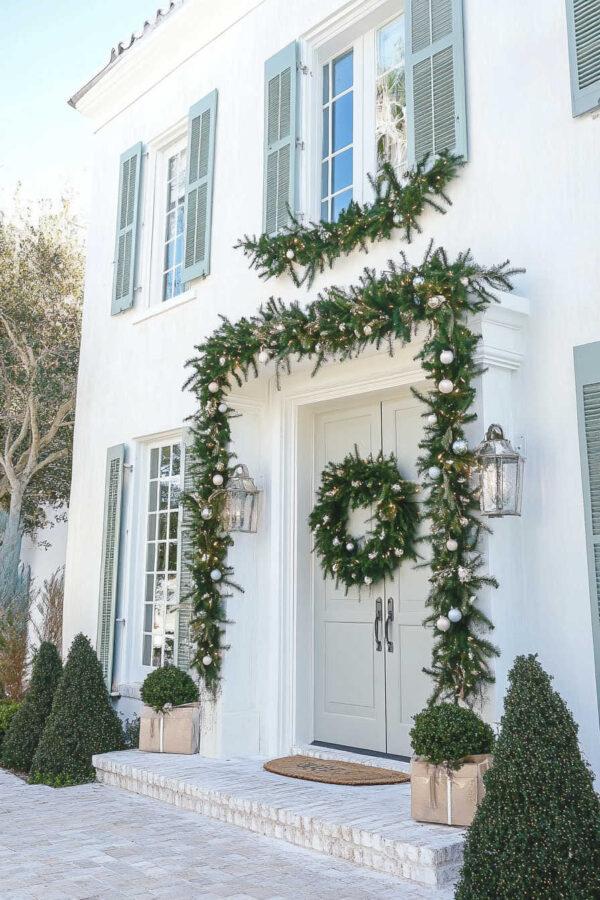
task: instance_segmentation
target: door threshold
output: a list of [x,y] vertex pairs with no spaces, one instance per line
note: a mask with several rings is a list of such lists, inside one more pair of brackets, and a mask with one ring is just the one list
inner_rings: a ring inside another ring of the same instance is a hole
[[311,746],[340,751],[354,754],[393,760],[408,763],[410,762],[410,757],[406,756],[391,754],[384,752],[358,748],[350,746],[318,741],[311,742]]

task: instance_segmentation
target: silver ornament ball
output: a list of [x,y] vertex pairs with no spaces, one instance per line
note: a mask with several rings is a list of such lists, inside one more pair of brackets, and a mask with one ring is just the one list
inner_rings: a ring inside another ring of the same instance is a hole
[[449,538],[446,542],[446,548],[451,552],[455,552],[458,548],[458,543],[455,539],[451,538]]
[[216,569],[211,570],[210,575],[212,581],[217,582],[222,579],[222,574],[220,570],[215,568]]
[[439,391],[444,394],[448,394],[452,392],[454,388],[454,383],[449,379],[443,379],[439,382],[438,387]]
[[448,615],[448,619],[453,623],[459,622],[462,618],[462,613],[460,609],[454,607],[449,610]]
[[201,515],[202,519],[207,520],[209,520],[212,516],[212,508],[207,506],[208,507],[204,507],[201,511]]
[[218,392],[219,390],[219,384],[213,381],[209,383],[208,388],[209,392],[214,394]]
[[454,353],[451,349],[446,349],[441,351],[439,355],[440,362],[444,365],[450,365],[454,360]]
[[204,666],[208,666],[212,664],[212,658],[210,655],[206,655],[202,658],[202,662]]
[[453,452],[458,455],[462,455],[467,451],[468,447],[467,442],[463,439],[458,439],[453,442],[452,447]]
[[223,484],[224,480],[223,476],[219,473],[216,473],[212,478],[212,482],[214,486],[220,486]]
[[294,250],[290,248],[286,251],[286,258],[290,260],[294,259],[295,255]]
[[431,466],[428,470],[429,477],[433,480],[438,480],[441,475],[441,469],[437,466]]
[[447,617],[442,615],[437,619],[436,623],[436,627],[439,631],[443,632],[447,632],[451,626],[451,622]]

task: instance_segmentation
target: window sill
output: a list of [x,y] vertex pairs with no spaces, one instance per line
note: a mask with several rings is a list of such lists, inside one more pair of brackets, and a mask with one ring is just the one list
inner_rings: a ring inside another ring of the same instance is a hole
[[176,298],[156,304],[142,311],[132,322],[134,325],[165,313],[172,309],[177,308],[195,299],[197,295],[195,287],[185,291]]

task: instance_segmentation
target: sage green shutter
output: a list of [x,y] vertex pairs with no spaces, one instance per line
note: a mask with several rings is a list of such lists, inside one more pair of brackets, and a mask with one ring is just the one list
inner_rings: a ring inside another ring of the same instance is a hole
[[210,270],[210,255],[215,142],[217,106],[217,90],[216,89],[190,108],[188,122],[187,173],[185,211],[185,244],[183,278],[184,282],[189,282],[194,279],[208,274]]
[[120,159],[119,190],[112,303],[111,311],[113,315],[133,306],[134,298],[137,248],[138,240],[138,218],[141,172],[141,166],[143,147],[139,142],[123,154]]
[[462,9],[462,0],[407,0],[405,20],[407,127],[409,162],[413,166],[429,154],[435,155],[444,150],[450,150],[467,158],[467,136]]
[[600,0],[566,0],[568,41],[570,66],[572,105],[573,116],[577,116],[600,106]]
[[[192,656],[192,644],[190,624],[192,615],[193,604],[190,599],[193,583],[190,569],[188,563],[192,550],[191,534],[190,530],[191,518],[187,505],[183,504],[180,523],[179,562],[179,601],[177,647],[176,663],[178,667],[186,671],[190,668]],[[186,429],[182,437],[182,483],[184,492],[193,492],[194,482],[192,466],[192,435],[190,429]]]
[[113,659],[115,614],[117,599],[121,510],[123,482],[123,471],[125,446],[121,444],[108,449],[107,453],[101,564],[99,608],[97,638],[96,648],[107,687],[111,690]]
[[267,61],[265,65],[265,114],[263,232],[272,236],[290,222],[289,210],[296,211],[297,123],[298,57],[297,43],[293,42]]
[[584,507],[591,605],[591,619],[595,656],[597,695],[600,705],[600,342],[575,347],[575,371]]

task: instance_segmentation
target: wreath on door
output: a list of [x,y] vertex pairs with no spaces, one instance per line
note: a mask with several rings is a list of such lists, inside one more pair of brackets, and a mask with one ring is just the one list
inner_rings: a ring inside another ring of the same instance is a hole
[[[386,456],[381,452],[376,456],[361,457],[356,447],[341,463],[329,463],[323,471],[315,505],[309,517],[309,524],[314,536],[314,549],[320,559],[324,574],[329,575],[348,589],[353,586],[370,585],[393,573],[404,559],[417,560],[415,548],[419,511],[415,496],[419,489],[417,485],[400,477],[396,459],[393,454]],[[371,534],[357,539],[349,534],[347,526],[349,511],[363,507],[373,507]]]

